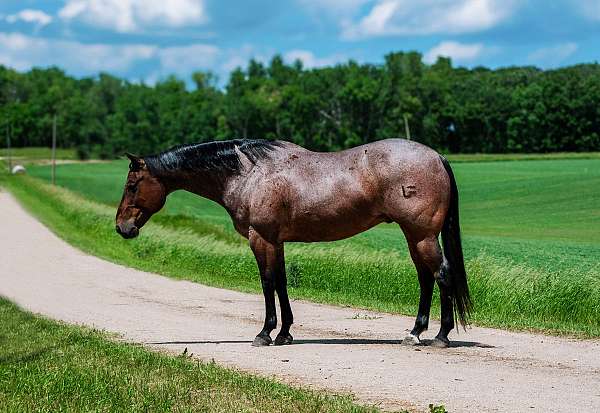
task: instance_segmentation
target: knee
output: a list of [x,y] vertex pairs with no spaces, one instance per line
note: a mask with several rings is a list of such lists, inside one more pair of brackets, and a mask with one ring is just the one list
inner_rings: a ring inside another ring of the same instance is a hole
[[271,274],[266,273],[262,278],[261,276],[261,283],[264,291],[265,290],[269,291],[274,291],[275,289],[275,282]]
[[270,316],[268,316],[265,321],[265,327],[268,329],[275,329],[277,326],[277,317],[274,315]]
[[291,312],[282,313],[282,325],[284,325],[289,326],[293,324],[294,320],[293,321],[293,316]]
[[439,271],[434,272],[434,277],[439,286],[443,288],[450,288],[451,286],[451,279],[449,275],[449,270],[447,262],[444,260],[440,267]]
[[449,315],[451,316],[443,316],[441,320],[441,330],[446,331],[444,332],[449,332],[453,330],[455,326],[454,324],[454,320],[453,315]]
[[417,315],[416,324],[417,324],[422,327],[427,328],[428,326],[429,317],[425,315],[419,315],[418,317]]

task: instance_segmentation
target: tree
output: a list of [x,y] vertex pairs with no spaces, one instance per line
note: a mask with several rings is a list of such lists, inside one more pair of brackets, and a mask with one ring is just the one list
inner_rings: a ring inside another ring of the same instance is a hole
[[276,54],[267,65],[253,58],[246,68],[233,69],[225,86],[221,88],[215,75],[209,72],[196,72],[192,75],[193,87],[189,88],[183,80],[172,76],[151,86],[129,82],[106,73],[77,80],[58,68],[33,69],[23,74],[0,65],[0,126],[11,124],[14,146],[50,146],[52,117],[58,114],[59,146],[77,148],[82,157],[116,157],[127,151],[143,154],[159,151],[176,144],[235,138],[285,138],[314,150],[337,150],[379,139],[405,137],[405,118],[409,124],[412,138],[442,151],[459,152],[532,152],[600,150],[600,65],[586,64],[546,71],[530,66],[495,69],[454,67],[449,58],[440,58],[432,65],[425,65],[417,52],[395,52],[387,55],[382,65],[362,64],[352,61],[329,67],[306,69],[300,60],[288,65]]

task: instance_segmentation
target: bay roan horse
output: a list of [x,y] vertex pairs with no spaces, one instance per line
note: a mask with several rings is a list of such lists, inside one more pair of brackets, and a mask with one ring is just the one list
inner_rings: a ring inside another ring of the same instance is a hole
[[[453,173],[447,161],[433,150],[416,142],[397,139],[379,141],[339,152],[327,153],[312,152],[289,142],[244,139],[178,146],[157,155],[142,157],[127,154],[131,161],[124,192],[116,217],[116,231],[125,238],[134,238],[152,215],[162,208],[169,193],[178,190],[185,190],[217,202],[227,210],[237,231],[248,240],[257,262],[260,274],[266,309],[265,325],[252,344],[259,346],[272,344],[270,334],[277,326],[275,291],[279,297],[282,326],[275,340],[274,345],[293,343],[290,333],[293,317],[288,297],[284,258],[284,242],[310,242],[338,240],[355,235],[383,222],[399,224],[407,240],[409,251],[416,268],[420,285],[420,301],[414,329],[403,341],[407,344],[417,344],[421,333],[427,330],[434,283],[438,283],[441,300],[441,327],[432,345],[444,347],[449,344],[448,334],[454,327],[455,316],[464,327],[471,307],[462,252],[459,225],[458,192]],[[443,252],[437,240],[441,231]]]

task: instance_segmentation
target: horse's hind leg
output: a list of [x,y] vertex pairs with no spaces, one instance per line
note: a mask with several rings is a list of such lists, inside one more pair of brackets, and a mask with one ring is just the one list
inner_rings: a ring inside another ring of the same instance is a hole
[[410,333],[403,341],[403,345],[414,345],[420,343],[419,335],[428,329],[429,319],[434,283],[434,278],[433,274],[429,268],[421,258],[415,246],[409,245],[409,249],[418,274],[420,289],[420,298],[418,311],[414,326]]
[[437,237],[433,236],[418,241],[414,241],[409,238],[408,243],[411,256],[417,270],[420,286],[420,299],[418,311],[414,327],[408,336],[403,340],[403,344],[408,345],[418,344],[420,334],[428,328],[429,319],[435,276],[439,274],[440,269],[443,259],[442,252]]
[[454,327],[454,302],[452,296],[452,287],[449,283],[447,271],[447,263],[444,259],[439,271],[439,274],[436,278],[440,291],[441,317],[441,325],[440,330],[432,343],[432,346],[439,347],[448,347],[449,343],[448,335],[450,331],[452,331]]
[[282,251],[279,269],[276,276],[275,285],[276,290],[279,300],[281,312],[281,318],[282,324],[281,329],[274,341],[274,345],[284,345],[292,343],[293,339],[289,331],[291,326],[293,323],[293,316],[287,290],[287,279],[285,269],[284,259]]

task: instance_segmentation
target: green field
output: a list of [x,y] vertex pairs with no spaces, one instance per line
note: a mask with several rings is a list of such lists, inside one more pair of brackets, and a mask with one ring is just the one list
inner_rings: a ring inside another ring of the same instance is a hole
[[502,153],[498,154],[482,153],[450,154],[443,155],[453,163],[466,162],[487,162],[525,160],[554,160],[577,159],[600,159],[600,152],[554,152],[550,153]]
[[[51,157],[51,148],[41,147],[27,147],[25,148],[12,148],[10,152],[11,156],[13,159],[13,164],[20,163],[28,163],[38,161],[48,161]],[[56,153],[56,159],[61,160],[77,160],[76,150],[74,149],[57,148]],[[7,157],[8,153],[5,148],[0,151],[0,157]]]
[[67,325],[38,317],[23,311],[5,300],[0,299],[0,411],[13,412],[105,411],[115,412],[148,411],[155,412],[192,411],[215,412],[376,412],[378,409],[356,406],[348,396],[331,396],[321,392],[292,388],[269,379],[260,378],[182,356],[176,357],[148,351],[137,345],[116,342],[112,336],[95,330]]
[[[461,218],[470,284],[476,308],[472,318],[477,324],[600,337],[600,272],[597,267],[600,257],[600,162],[597,158],[498,162],[470,162],[453,164],[461,193]],[[81,248],[118,262],[208,284],[250,291],[260,291],[254,260],[246,244],[234,231],[225,210],[211,202],[186,193],[177,193],[171,196],[164,211],[157,215],[135,241],[123,241],[113,232],[114,207],[120,198],[127,169],[125,160],[110,163],[61,165],[58,170],[58,184],[74,192],[55,191],[31,178],[9,180],[8,185],[24,204],[62,236]],[[418,298],[418,283],[400,231],[394,224],[380,226],[353,238],[333,243],[293,244],[287,248],[287,263],[292,296],[321,301],[410,314],[415,314]],[[48,167],[32,166],[29,173],[46,181],[49,176]]]

